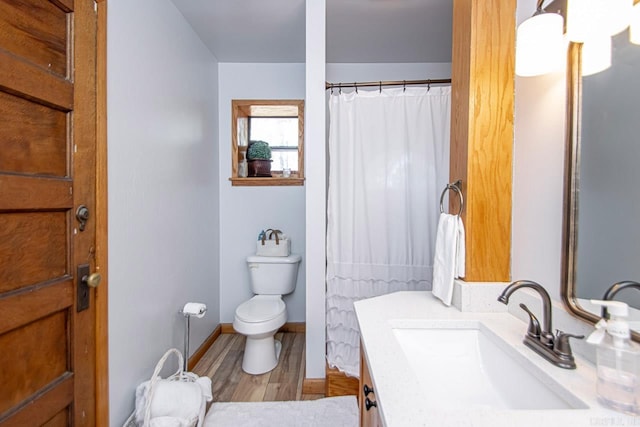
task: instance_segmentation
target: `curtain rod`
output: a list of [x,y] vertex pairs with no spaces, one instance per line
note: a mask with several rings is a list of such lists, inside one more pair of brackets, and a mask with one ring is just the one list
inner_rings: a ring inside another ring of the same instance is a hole
[[325,82],[325,89],[342,88],[372,87],[393,86],[421,85],[442,84],[451,83],[451,79],[428,79],[424,80],[413,80],[391,81],[362,82],[344,83],[335,83]]

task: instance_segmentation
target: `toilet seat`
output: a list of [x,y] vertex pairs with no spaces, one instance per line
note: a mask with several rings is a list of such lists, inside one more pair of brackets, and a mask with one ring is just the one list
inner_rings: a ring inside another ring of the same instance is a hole
[[253,297],[249,300],[239,305],[236,310],[235,314],[237,319],[243,322],[250,323],[258,323],[267,322],[281,316],[286,310],[286,305],[279,295],[258,295]]

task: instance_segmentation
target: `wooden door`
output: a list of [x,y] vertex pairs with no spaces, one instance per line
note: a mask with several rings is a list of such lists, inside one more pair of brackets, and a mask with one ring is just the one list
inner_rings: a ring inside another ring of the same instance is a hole
[[[77,290],[81,280],[77,273],[78,266],[87,263],[89,272],[95,272],[96,70],[96,13],[94,0],[0,0],[0,426],[88,426],[96,424],[96,319],[94,290],[87,287],[85,295],[90,301],[87,309],[79,311]],[[87,206],[89,218],[82,232],[75,212],[81,204]]]

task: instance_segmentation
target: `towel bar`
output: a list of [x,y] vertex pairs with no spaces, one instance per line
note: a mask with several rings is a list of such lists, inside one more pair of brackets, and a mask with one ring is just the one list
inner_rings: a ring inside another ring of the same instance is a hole
[[460,200],[460,207],[457,216],[460,216],[463,210],[464,206],[464,201],[462,191],[462,180],[458,180],[453,183],[448,183],[444,189],[441,194],[440,201],[440,212],[444,214],[444,209],[443,205],[444,197],[447,191],[451,190],[455,191],[458,195]]

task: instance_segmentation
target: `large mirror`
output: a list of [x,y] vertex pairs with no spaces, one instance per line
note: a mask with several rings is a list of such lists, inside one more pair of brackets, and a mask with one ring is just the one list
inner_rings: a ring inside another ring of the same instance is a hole
[[[572,312],[586,320],[596,322],[600,317],[600,308],[592,305],[588,299],[602,299],[607,289],[614,283],[624,281],[640,281],[640,75],[640,46],[629,43],[629,35],[627,31],[613,37],[612,66],[606,71],[583,77],[581,70],[582,45],[572,43],[569,48],[568,79],[567,147],[566,156],[563,283],[563,300]],[[635,330],[634,339],[640,342],[640,289],[629,288],[620,291],[613,299],[627,302],[630,306],[632,326]]]

